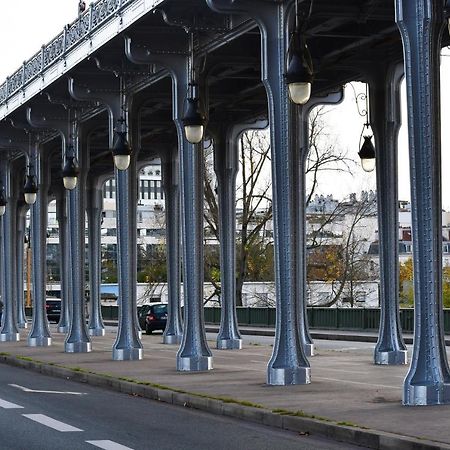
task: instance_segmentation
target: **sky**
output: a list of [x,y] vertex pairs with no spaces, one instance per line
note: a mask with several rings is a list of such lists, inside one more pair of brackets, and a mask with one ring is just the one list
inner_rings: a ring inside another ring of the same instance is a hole
[[[77,16],[78,0],[16,0],[2,2],[2,25],[0,29],[0,49],[2,57],[0,67],[0,83],[20,67],[24,60],[28,59],[40,50],[41,45],[48,42],[62,30],[65,24],[72,22]],[[330,135],[340,147],[346,150],[348,155],[357,159],[360,135],[364,120],[358,114],[352,89],[347,88],[344,102],[338,106],[332,107],[326,116]],[[325,176],[320,180],[319,193],[327,194],[332,193],[334,197],[340,199],[354,192],[376,188],[375,172],[367,174],[357,165],[354,169],[353,176],[340,174],[339,184],[334,182],[334,177]],[[405,97],[403,93],[403,122],[399,138],[399,200],[410,200],[408,152]],[[450,90],[448,86],[450,78],[450,51],[446,48],[443,52],[449,55],[442,58],[441,68],[442,110],[442,124],[448,123],[450,116]],[[442,145],[442,159],[443,175],[450,166],[450,127],[443,126]],[[443,207],[450,211],[450,176],[443,176]],[[364,92],[364,84],[355,84],[357,92]],[[328,183],[329,178],[333,178],[333,184]]]

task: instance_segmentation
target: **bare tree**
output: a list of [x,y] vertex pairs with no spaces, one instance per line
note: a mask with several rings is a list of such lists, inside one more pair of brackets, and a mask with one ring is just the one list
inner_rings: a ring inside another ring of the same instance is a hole
[[321,303],[321,306],[328,307],[338,303],[347,287],[350,305],[353,306],[356,299],[355,282],[368,280],[373,277],[373,268],[365,250],[365,238],[357,228],[365,228],[364,221],[376,215],[376,199],[374,194],[362,193],[360,200],[356,200],[356,196],[352,194],[349,201],[339,202],[331,213],[323,216],[323,221],[330,229],[338,219],[339,220],[342,237],[332,232],[324,233],[325,227],[321,226],[321,234],[313,233],[309,248],[308,275],[308,281],[316,280],[332,282],[332,291],[328,301]]
[[[242,307],[242,289],[245,281],[274,281],[273,264],[272,207],[270,172],[270,145],[268,131],[251,130],[242,135],[240,143],[240,164],[238,176],[237,197],[237,262],[236,285],[236,304]],[[319,186],[319,175],[325,171],[351,172],[352,160],[346,156],[345,152],[336,146],[336,141],[325,132],[325,122],[326,108],[320,107],[311,112],[309,142],[310,150],[306,167],[306,175],[310,180],[305,201],[308,205]],[[216,182],[212,161],[212,149],[208,149],[205,158],[205,209],[206,235],[219,241],[218,224],[218,204],[215,186]],[[214,259],[205,270],[206,280],[212,282],[215,288],[215,295],[220,296],[220,279],[218,275],[219,260]],[[211,259],[208,254],[208,244],[205,248],[205,260]]]

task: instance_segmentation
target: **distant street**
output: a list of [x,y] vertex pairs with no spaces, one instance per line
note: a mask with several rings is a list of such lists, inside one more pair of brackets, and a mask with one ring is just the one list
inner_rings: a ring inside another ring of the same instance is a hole
[[147,449],[158,450],[300,450],[347,449],[360,448],[319,438],[297,434],[217,416],[114,392],[56,378],[52,378],[22,369],[0,365],[0,449],[5,450],[75,450],[101,448],[107,450]]

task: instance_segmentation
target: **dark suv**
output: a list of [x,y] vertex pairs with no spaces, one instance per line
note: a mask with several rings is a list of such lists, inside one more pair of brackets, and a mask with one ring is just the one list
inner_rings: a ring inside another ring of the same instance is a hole
[[139,323],[142,329],[145,330],[146,334],[152,334],[152,332],[156,330],[160,330],[164,331],[167,321],[167,304],[159,303],[154,303],[156,304],[144,305],[140,308],[138,316],[139,318]]
[[61,309],[61,300],[56,298],[46,298],[46,309],[47,317],[49,322],[53,321],[56,323],[58,323],[60,319]]

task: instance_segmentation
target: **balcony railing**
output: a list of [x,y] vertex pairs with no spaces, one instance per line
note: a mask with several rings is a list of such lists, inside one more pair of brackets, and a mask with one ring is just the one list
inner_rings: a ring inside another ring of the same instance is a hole
[[46,45],[30,59],[24,62],[21,68],[11,75],[6,80],[0,87],[0,104],[5,103],[12,96],[22,89],[28,84],[41,75],[44,70],[64,58],[64,56],[87,38],[96,30],[102,26],[112,18],[116,17],[127,6],[136,0],[99,0],[91,4],[89,8],[72,23],[66,26],[62,32]]

